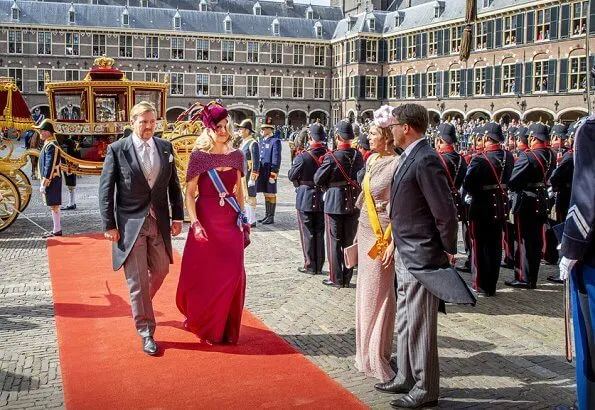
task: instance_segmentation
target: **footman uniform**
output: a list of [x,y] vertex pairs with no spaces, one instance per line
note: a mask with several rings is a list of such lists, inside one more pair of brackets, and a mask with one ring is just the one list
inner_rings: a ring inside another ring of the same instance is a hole
[[[273,135],[269,135],[261,139],[259,144],[260,152],[260,165],[258,178],[256,184],[257,192],[263,192],[265,199],[265,208],[266,214],[264,218],[258,221],[264,224],[270,224],[274,223],[274,218],[276,207],[277,179],[281,163],[281,142],[279,138]],[[261,130],[267,128],[274,131],[274,125],[267,123],[261,126]]]

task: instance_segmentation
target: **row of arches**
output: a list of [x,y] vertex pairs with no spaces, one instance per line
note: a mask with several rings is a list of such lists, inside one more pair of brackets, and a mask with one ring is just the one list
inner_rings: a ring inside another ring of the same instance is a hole
[[[515,109],[505,108],[492,112],[482,109],[473,109],[466,112],[458,109],[447,109],[442,112],[433,108],[428,108],[430,116],[430,123],[434,125],[439,123],[443,120],[456,119],[463,121],[477,120],[481,119],[499,122],[501,119],[504,123],[508,123],[513,119],[527,122],[536,121],[541,121],[550,125],[556,122],[570,123],[575,121],[579,118],[587,115],[587,110],[582,107],[572,107],[555,112],[549,109],[536,107],[529,109],[523,112]],[[373,119],[373,109],[368,109],[361,112],[361,117],[364,122]],[[349,118],[355,118],[355,111],[351,110],[347,113]]]
[[[309,111],[298,108],[285,110],[276,108],[264,109],[260,115],[256,109],[247,105],[239,104],[231,105],[227,107],[233,123],[238,123],[247,118],[251,119],[255,125],[258,121],[256,120],[270,118],[275,126],[282,126],[287,125],[298,128],[319,120],[322,124],[329,125],[329,114],[326,110],[320,109],[316,109]],[[166,114],[166,118],[168,122],[175,122],[179,115],[185,111],[187,107],[178,106],[168,107]],[[37,105],[33,109],[38,108],[48,119],[50,114],[49,105]]]

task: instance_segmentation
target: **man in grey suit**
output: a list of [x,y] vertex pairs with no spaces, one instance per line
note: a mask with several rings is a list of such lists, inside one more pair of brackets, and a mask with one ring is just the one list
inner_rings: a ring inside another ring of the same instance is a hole
[[393,236],[396,245],[397,303],[397,374],[393,380],[375,385],[375,389],[388,393],[405,393],[399,399],[391,401],[391,406],[397,408],[419,408],[437,405],[439,393],[439,370],[437,340],[437,316],[440,299],[451,301],[451,290],[469,292],[465,284],[455,271],[449,268],[457,251],[457,214],[444,168],[438,155],[427,142],[424,135],[428,125],[428,114],[425,108],[416,104],[405,104],[393,109],[394,122],[390,125],[395,145],[404,150],[392,183],[390,208]]
[[[183,217],[183,201],[173,155],[173,148],[170,142],[153,136],[156,123],[156,108],[151,102],[140,102],[132,108],[130,115],[133,134],[109,145],[100,180],[99,193],[99,202],[106,238],[113,242],[112,253],[113,269],[118,270],[123,266],[130,294],[131,306],[136,329],[143,339],[143,351],[150,355],[156,355],[159,349],[153,338],[156,325],[152,304],[152,299],[163,282],[173,260],[171,235],[176,236],[181,232]],[[173,221],[170,226],[170,206]]]

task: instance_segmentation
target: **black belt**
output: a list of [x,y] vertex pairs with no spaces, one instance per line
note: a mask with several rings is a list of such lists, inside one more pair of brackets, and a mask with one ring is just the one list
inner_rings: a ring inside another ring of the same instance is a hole
[[499,190],[500,188],[505,189],[507,188],[507,184],[503,184],[499,185],[498,184],[495,184],[491,185],[486,185],[481,187],[481,190],[484,191],[495,190]]
[[527,186],[529,188],[536,188],[545,187],[545,183],[541,182],[537,183],[528,183]]
[[305,185],[303,186],[308,186],[312,187],[315,186],[314,182],[312,181],[299,181],[300,186]]
[[339,187],[348,185],[350,184],[346,181],[343,181],[339,182],[333,182],[329,183],[329,187]]

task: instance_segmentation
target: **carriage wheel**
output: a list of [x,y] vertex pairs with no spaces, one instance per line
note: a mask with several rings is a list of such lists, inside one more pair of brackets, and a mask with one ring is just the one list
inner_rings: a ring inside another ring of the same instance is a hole
[[25,173],[19,169],[11,172],[10,175],[13,181],[16,185],[19,191],[20,197],[20,204],[19,211],[23,211],[28,205],[31,199],[32,193],[32,188],[31,183],[29,179]]
[[20,196],[19,191],[16,185],[7,175],[0,173],[0,231],[2,231],[10,226],[18,216],[18,210],[20,206]]

